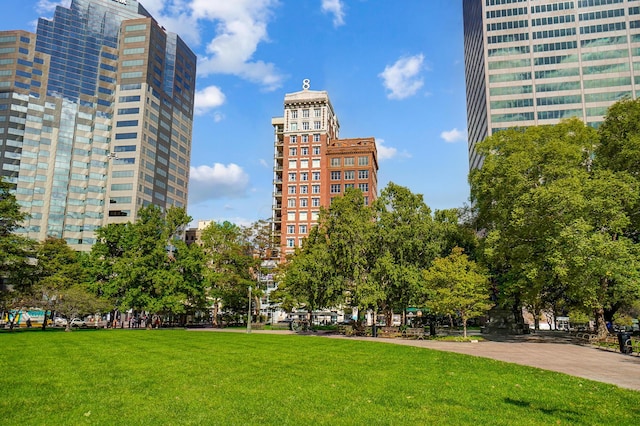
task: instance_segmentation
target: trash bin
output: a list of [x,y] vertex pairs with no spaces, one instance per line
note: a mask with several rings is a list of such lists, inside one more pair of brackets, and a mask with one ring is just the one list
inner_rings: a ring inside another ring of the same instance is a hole
[[376,323],[373,323],[372,326],[372,337],[377,337],[377,327]]
[[632,354],[631,337],[632,337],[631,333],[624,332],[620,332],[618,333],[618,337],[620,348],[620,352],[623,354]]

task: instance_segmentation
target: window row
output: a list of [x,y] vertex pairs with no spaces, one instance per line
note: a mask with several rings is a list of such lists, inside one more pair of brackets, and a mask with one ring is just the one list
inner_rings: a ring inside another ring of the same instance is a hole
[[[289,142],[292,144],[296,144],[298,141],[298,135],[292,135],[290,136],[289,137]],[[302,135],[300,136],[301,140],[301,143],[308,143],[309,141],[309,135]],[[312,135],[313,139],[313,142],[320,142],[321,140],[320,134],[314,134]]]
[[[302,118],[309,118],[310,116],[310,109],[306,109],[298,110],[289,110],[290,116],[291,119],[295,119],[299,118],[300,113]],[[322,117],[321,116],[321,108],[314,108],[313,111],[313,117],[318,118]]]

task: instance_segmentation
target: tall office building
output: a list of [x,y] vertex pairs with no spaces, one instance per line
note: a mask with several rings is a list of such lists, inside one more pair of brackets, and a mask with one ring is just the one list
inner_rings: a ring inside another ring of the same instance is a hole
[[464,28],[464,41],[470,168],[480,167],[482,160],[475,152],[475,144],[501,129],[535,125],[554,124],[565,118],[578,117],[594,128],[601,123],[608,107],[624,97],[635,98],[640,90],[640,0],[463,0]]
[[37,34],[17,30],[0,32],[0,174],[14,184],[17,200],[30,215],[22,231],[31,238],[42,240],[48,236],[63,238],[76,250],[88,250],[95,241],[94,230],[107,224],[135,221],[138,209],[148,204],[186,207],[191,145],[196,66],[196,56],[177,35],[165,31],[136,0],[72,0],[69,8],[58,6],[52,20],[38,19]]
[[300,246],[312,227],[317,223],[320,207],[329,207],[332,199],[343,194],[347,188],[359,188],[363,193],[367,205],[377,197],[377,152],[374,138],[339,139],[339,122],[326,91],[309,90],[309,80],[304,80],[302,91],[286,94],[284,101],[284,116],[271,119],[275,134],[273,223],[275,239],[280,242],[280,250],[277,255],[282,260]]

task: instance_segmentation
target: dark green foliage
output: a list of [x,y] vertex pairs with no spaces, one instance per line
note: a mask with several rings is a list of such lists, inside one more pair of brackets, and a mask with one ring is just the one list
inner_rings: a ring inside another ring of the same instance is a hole
[[97,231],[98,241],[91,251],[91,261],[95,279],[92,288],[94,292],[112,301],[114,307],[123,310],[133,309],[155,313],[183,314],[189,310],[206,308],[206,296],[203,280],[204,259],[201,249],[196,245],[188,246],[177,237],[181,231],[191,220],[181,208],[171,208],[164,214],[156,206],[148,206],[141,209],[137,223],[110,225]]
[[[638,282],[639,267],[633,242],[626,237],[634,234],[632,215],[638,209],[640,182],[627,169],[633,162],[621,163],[606,156],[621,150],[621,145],[628,134],[627,130],[615,132],[619,124],[606,120],[601,133],[614,141],[606,150],[600,142],[600,134],[575,118],[553,126],[542,126],[499,132],[478,145],[477,149],[485,158],[482,168],[470,172],[471,196],[478,213],[478,225],[487,234],[483,242],[483,256],[492,269],[504,303],[524,303],[535,315],[548,306],[575,305],[592,310],[597,320],[600,333],[607,333],[604,323],[606,314],[612,315],[625,301],[635,300],[640,294]],[[612,111],[618,111],[623,104],[612,107]],[[615,112],[611,117],[620,118]]]

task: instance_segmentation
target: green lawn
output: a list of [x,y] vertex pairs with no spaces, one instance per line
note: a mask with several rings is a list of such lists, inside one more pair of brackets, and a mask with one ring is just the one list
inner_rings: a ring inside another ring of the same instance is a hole
[[0,423],[4,425],[298,425],[405,425],[447,424],[500,425],[638,425],[640,417],[640,393],[565,375],[478,358],[399,345],[312,336],[201,332],[176,330],[81,330],[70,333],[50,331],[0,333],[1,369]]

